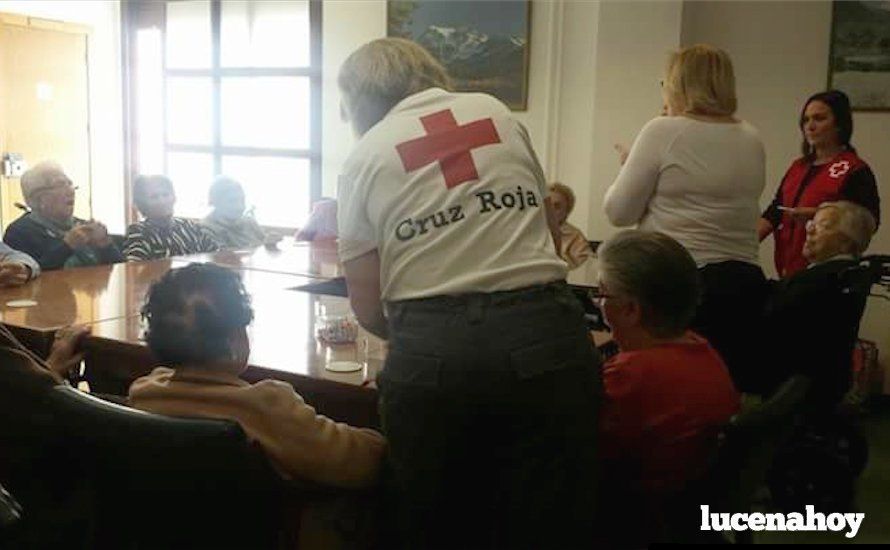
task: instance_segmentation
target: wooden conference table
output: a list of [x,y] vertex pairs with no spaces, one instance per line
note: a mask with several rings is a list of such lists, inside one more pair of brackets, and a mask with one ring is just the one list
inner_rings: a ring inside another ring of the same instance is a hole
[[[94,392],[124,395],[130,382],[149,371],[156,363],[142,340],[144,328],[140,312],[148,287],[173,267],[180,267],[192,262],[214,262],[231,268],[239,273],[252,300],[255,317],[249,329],[251,352],[245,378],[252,381],[270,377],[287,381],[320,412],[342,421],[364,426],[376,426],[376,391],[372,384],[385,356],[385,343],[361,329],[355,344],[327,345],[314,338],[318,316],[347,314],[350,310],[347,298],[310,293],[293,288],[327,280],[341,274],[335,247],[330,244],[314,245],[286,242],[278,250],[232,251],[141,262],[134,262],[46,272],[37,279],[21,287],[0,289],[0,319],[24,343],[44,356],[48,353],[56,330],[67,325],[89,325],[91,333],[86,342],[85,378]],[[342,373],[325,370],[332,362],[355,361],[363,367],[359,372]]]
[[[375,379],[386,355],[386,343],[360,329],[355,344],[327,345],[315,338],[316,323],[320,316],[350,314],[348,299],[293,288],[326,282],[342,274],[334,244],[309,244],[286,241],[276,249],[261,248],[249,251],[229,251],[149,261],[51,271],[22,287],[0,289],[0,320],[24,343],[44,356],[48,353],[56,330],[67,325],[88,325],[92,331],[86,342],[85,378],[94,392],[125,395],[131,380],[149,372],[156,363],[142,340],[144,328],[140,312],[148,287],[170,269],[194,262],[212,262],[238,271],[251,298],[255,318],[248,330],[252,347],[245,378],[254,381],[269,377],[287,381],[318,411],[335,419],[362,426],[377,426]],[[597,271],[589,265],[573,272],[569,279],[573,284],[592,285]],[[325,368],[343,360],[361,364],[361,371],[346,373],[333,372]],[[604,335],[596,335],[599,344]]]

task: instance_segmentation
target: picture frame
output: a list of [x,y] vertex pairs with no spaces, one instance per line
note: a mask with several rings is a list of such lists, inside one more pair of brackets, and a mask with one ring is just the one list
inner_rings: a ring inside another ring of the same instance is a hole
[[828,88],[842,90],[850,97],[852,109],[858,111],[890,111],[890,0],[835,0],[832,5],[831,45],[829,59]]
[[422,45],[445,66],[453,80],[457,91],[466,92],[483,92],[495,96],[515,111],[527,111],[531,26],[531,0],[503,0],[480,2],[453,0],[387,0],[387,36],[410,39]]

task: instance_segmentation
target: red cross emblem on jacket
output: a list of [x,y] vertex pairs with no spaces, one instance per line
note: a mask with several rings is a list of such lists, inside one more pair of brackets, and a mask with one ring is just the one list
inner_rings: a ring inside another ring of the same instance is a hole
[[491,118],[478,120],[462,125],[458,125],[451,110],[447,109],[419,118],[427,134],[397,145],[396,148],[406,172],[411,172],[434,162],[438,162],[444,177],[447,188],[452,188],[463,183],[480,179],[471,154],[472,150],[483,146],[502,142]]

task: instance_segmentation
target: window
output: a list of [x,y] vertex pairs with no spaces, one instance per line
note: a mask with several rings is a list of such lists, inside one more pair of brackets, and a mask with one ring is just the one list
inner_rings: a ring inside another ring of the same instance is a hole
[[177,215],[199,219],[208,213],[207,192],[214,175],[225,174],[242,182],[249,207],[262,225],[286,228],[299,227],[308,215],[311,203],[320,197],[321,92],[321,2],[316,0],[179,0],[162,2],[125,2],[123,13],[125,25],[125,72],[130,86],[127,95],[130,178],[141,173],[163,173],[172,179],[177,193]]

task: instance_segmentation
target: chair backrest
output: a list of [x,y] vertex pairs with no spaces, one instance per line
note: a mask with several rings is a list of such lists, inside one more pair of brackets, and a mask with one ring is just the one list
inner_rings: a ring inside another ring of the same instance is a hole
[[1,484],[0,487],[0,531],[18,522],[21,518],[22,507],[16,500]]
[[[230,421],[173,418],[147,413],[104,401],[67,386],[38,384],[39,373],[19,370],[1,386],[0,403],[15,389],[12,380],[30,380],[33,391],[17,415],[0,420],[0,444],[17,462],[4,470],[24,509],[22,547],[47,542],[44,533],[53,527],[45,524],[53,517],[77,517],[68,532],[67,546],[102,547],[130,548],[231,547],[270,548],[278,545],[280,526],[280,480],[260,449],[249,444],[240,425]],[[44,514],[44,508],[59,500],[58,494],[66,494],[71,506]],[[19,357],[8,350],[0,350],[0,358]]]
[[749,509],[756,491],[764,482],[777,449],[793,432],[798,415],[804,406],[811,383],[807,376],[795,375],[786,380],[766,401],[733,417],[721,435],[719,448],[709,481],[713,503],[721,511],[745,511]]
[[[701,518],[700,505],[709,504],[711,512],[746,512],[751,508],[757,489],[764,485],[776,451],[790,436],[796,425],[797,417],[805,402],[811,383],[810,378],[797,375],[787,379],[765,402],[735,415],[719,434],[717,447],[707,473],[704,477],[688,485],[683,494],[677,496],[675,505],[666,511],[664,540],[671,542],[726,542],[712,532],[699,531]],[[748,536],[736,534],[736,543]]]
[[[153,546],[215,546],[214,542],[230,546],[236,544],[251,547],[275,547],[280,518],[277,489],[280,481],[260,449],[249,444],[238,423],[217,420],[173,418],[147,413],[104,401],[66,386],[54,387],[46,403],[57,415],[60,424],[83,459],[88,478],[92,480],[96,491],[97,521],[102,539],[115,546],[116,541],[132,539],[134,531],[146,531],[135,538],[141,543],[151,542]],[[159,516],[165,518],[152,529],[145,529],[145,519]]]

